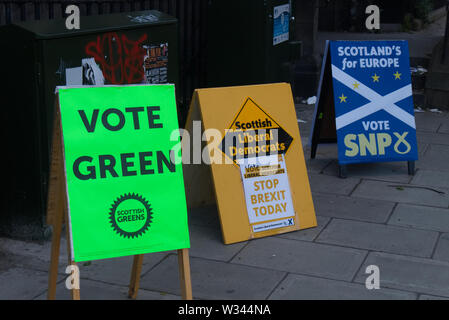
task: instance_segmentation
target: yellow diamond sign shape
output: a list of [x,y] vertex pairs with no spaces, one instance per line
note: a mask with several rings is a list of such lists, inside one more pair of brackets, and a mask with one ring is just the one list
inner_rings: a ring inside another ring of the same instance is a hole
[[285,130],[252,99],[248,97],[239,112],[230,126],[226,131],[226,133],[220,145],[220,150],[237,164],[240,159],[281,154],[285,154],[292,143],[293,139]]

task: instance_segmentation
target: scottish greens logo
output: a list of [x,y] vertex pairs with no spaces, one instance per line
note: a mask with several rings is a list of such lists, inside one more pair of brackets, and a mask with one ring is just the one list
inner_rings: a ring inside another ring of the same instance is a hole
[[139,194],[132,193],[128,193],[117,198],[111,206],[109,214],[109,221],[113,229],[117,234],[126,238],[137,238],[142,235],[145,234],[149,227],[152,220],[152,209],[148,201]]

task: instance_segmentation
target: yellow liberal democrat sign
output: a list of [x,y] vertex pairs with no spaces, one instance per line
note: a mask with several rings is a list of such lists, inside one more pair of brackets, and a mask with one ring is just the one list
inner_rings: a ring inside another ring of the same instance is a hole
[[186,190],[188,206],[193,207],[216,203],[218,208],[224,243],[227,244],[314,227],[317,225],[304,157],[290,85],[285,83],[204,89],[195,90],[186,125],[187,132],[195,134],[195,121],[201,120],[203,131],[212,129],[220,132],[221,136],[217,143],[208,140],[207,151],[211,155],[221,154],[226,162],[205,164],[183,167],[186,184],[195,183],[196,187]]

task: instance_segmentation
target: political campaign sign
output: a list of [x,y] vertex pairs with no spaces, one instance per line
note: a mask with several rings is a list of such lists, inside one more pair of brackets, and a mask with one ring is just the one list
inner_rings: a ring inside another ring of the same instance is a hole
[[201,135],[195,131],[195,122],[201,121],[201,126],[204,131],[203,137],[208,137],[207,132],[215,132],[220,138],[202,140],[208,142],[202,154],[210,154],[215,159],[224,161],[211,161],[209,165],[185,166],[185,180],[198,186],[195,190],[187,190],[188,205],[192,207],[216,203],[218,208],[224,243],[227,244],[314,227],[317,225],[304,157],[290,85],[283,83],[273,84],[203,89],[197,89],[193,97],[186,126],[187,132],[183,137],[183,143],[189,141],[189,136]]
[[174,161],[172,148],[180,142],[169,138],[173,131],[178,129],[178,123],[174,89],[173,85],[133,85],[127,86],[83,87],[62,87],[58,88],[68,209],[72,261],[77,262],[185,248],[189,247],[186,203],[182,168],[182,164]]
[[240,169],[246,202],[248,218],[253,232],[259,232],[294,225],[295,214],[292,202],[284,155],[286,154],[293,140],[291,136],[268,114],[250,97],[248,97],[229,128],[220,146],[223,153],[231,159]]
[[[332,78],[331,89],[333,93],[334,112],[336,133],[338,142],[338,159],[340,164],[389,161],[413,161],[418,159],[415,122],[410,69],[408,43],[404,41],[330,41],[328,44],[330,53],[323,64],[323,72],[331,74]],[[327,116],[318,110],[316,117],[324,118]],[[326,93],[321,90],[320,95],[321,100]],[[325,87],[326,83],[322,83],[320,87]],[[326,77],[322,75],[322,81]]]

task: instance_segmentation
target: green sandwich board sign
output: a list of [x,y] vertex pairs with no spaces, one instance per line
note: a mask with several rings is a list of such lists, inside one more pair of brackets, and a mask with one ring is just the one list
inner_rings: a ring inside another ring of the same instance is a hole
[[190,247],[187,220],[187,211],[182,169],[182,164],[174,159],[174,147],[179,144],[179,140],[170,139],[172,132],[179,129],[177,115],[174,85],[131,85],[126,86],[78,87],[58,87],[64,163],[70,232],[71,254],[73,261],[78,262],[186,248]]

